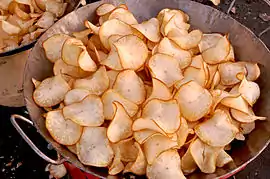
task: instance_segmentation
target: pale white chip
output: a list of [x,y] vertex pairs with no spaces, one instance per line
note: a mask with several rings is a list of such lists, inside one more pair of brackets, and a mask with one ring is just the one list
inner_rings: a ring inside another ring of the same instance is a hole
[[125,23],[130,25],[134,24],[138,24],[138,22],[132,13],[127,10],[128,9],[121,8],[117,8],[113,10],[110,14],[108,18],[109,20],[113,19],[117,19]]
[[248,81],[253,81],[257,80],[260,75],[261,71],[260,73],[260,69],[257,63],[249,62],[239,61],[241,62],[237,62],[237,63],[242,65],[246,68],[247,72],[247,73],[246,77]]
[[87,96],[90,94],[88,90],[82,89],[73,89],[69,91],[68,91],[65,96],[64,101],[65,105],[69,105],[75,103],[77,103],[81,101]]
[[117,145],[113,144],[112,146],[114,153],[114,158],[111,164],[110,164],[108,173],[111,175],[115,175],[123,171],[125,167],[122,161],[121,160],[121,154],[120,149]]
[[21,28],[17,26],[12,24],[7,21],[2,20],[1,22],[1,26],[3,31],[10,35],[18,35],[20,33],[21,29]]
[[149,59],[148,66],[151,72],[152,76],[158,79],[167,85],[167,87],[169,87],[173,86],[176,82],[181,80],[183,78],[181,69],[180,68],[178,61],[174,58],[168,55],[157,53],[159,54],[156,54]]
[[84,23],[85,27],[88,27],[86,28],[91,29],[92,32],[96,35],[100,34],[99,33],[100,27],[99,27],[95,25],[89,21],[86,20]]
[[60,17],[63,16],[67,7],[68,3],[59,2],[55,1],[45,1],[46,12],[47,11],[53,13],[56,17]]
[[82,126],[99,126],[103,124],[104,120],[103,109],[103,105],[100,98],[98,96],[92,95],[88,95],[88,96],[84,98],[81,102],[71,104],[63,108],[63,114],[65,118],[70,119],[78,124]]
[[84,129],[79,125],[75,123],[69,119],[63,117],[62,110],[54,110],[56,111],[51,111],[47,113],[46,118],[46,123],[45,121],[46,127],[47,129],[53,138],[55,140],[59,143],[63,145],[72,145],[76,143],[79,140],[82,133],[82,129]]
[[125,98],[139,105],[140,104],[145,100],[146,96],[146,91],[143,82],[139,76],[132,70],[125,70],[121,72],[120,72],[117,77],[113,86],[113,89]]
[[227,164],[231,162],[233,162],[233,161],[232,157],[223,150],[221,150],[217,157],[216,164],[217,167],[222,167]]
[[111,89],[109,89],[101,96],[104,108],[104,113],[105,119],[109,120],[113,119],[114,113],[113,102],[117,101],[117,102],[121,103],[130,117],[132,117],[136,114],[138,110],[138,106],[134,103],[125,98],[118,93]]
[[177,100],[171,100],[165,101],[157,99],[152,99],[143,107],[142,112],[142,118],[146,119],[150,119],[154,121],[161,129],[167,133],[171,134],[177,131],[177,130],[180,126],[180,113],[178,105],[176,101]]
[[258,99],[260,95],[260,89],[258,84],[254,82],[250,81],[247,81],[245,77],[245,75],[238,89],[239,92],[244,99],[248,102],[250,106],[253,106],[256,102]]
[[136,160],[138,154],[138,150],[136,146],[135,145],[135,140],[131,137],[132,138],[121,140],[120,142],[116,143],[117,147],[119,147],[120,151],[121,159],[123,162],[132,162]]
[[220,152],[222,149],[222,147],[213,147],[206,144],[201,141],[200,139],[197,139],[191,143],[190,146],[190,152],[192,156],[192,157],[202,172],[207,173],[214,173],[216,169],[216,163],[217,157]]
[[147,129],[142,129],[144,130],[135,131],[133,132],[133,136],[136,141],[140,144],[142,144],[149,138],[153,135],[157,133],[156,131]]
[[226,97],[221,100],[221,104],[223,104],[225,106],[241,111],[245,113],[246,113],[250,112],[248,110],[248,103],[243,99],[241,95],[236,95],[238,96],[230,96]]
[[78,61],[81,54],[85,49],[85,47],[81,40],[80,40],[73,38],[68,38],[64,43],[62,49],[61,56],[63,61],[68,64],[74,66],[79,66],[79,62]]
[[79,159],[83,164],[92,166],[101,167],[106,167],[112,162],[114,155],[113,149],[112,148],[106,136],[106,128],[102,127],[84,127],[82,135],[78,143],[77,144],[77,154]]
[[168,150],[160,154],[153,163],[152,165],[148,165],[147,168],[147,174],[146,174],[149,179],[169,179],[173,178],[182,179],[186,179],[181,169],[181,160],[179,155],[177,151],[172,149],[170,150]]
[[245,113],[235,109],[230,109],[231,114],[234,119],[242,123],[250,123],[255,121],[256,120],[266,120],[266,117],[256,116],[253,111],[251,107],[249,107],[249,112],[247,113]]
[[177,136],[178,148],[181,148],[185,143],[187,139],[188,135],[190,132],[190,130],[187,122],[185,118],[181,117],[180,120],[180,126],[178,130],[176,132]]
[[80,54],[78,58],[78,63],[81,69],[85,70],[83,71],[95,72],[97,70],[97,66],[95,62],[92,59],[88,53],[86,49],[84,50],[80,53]]
[[109,88],[111,89],[112,88],[115,81],[119,73],[118,71],[110,70],[106,72],[108,73],[107,74],[109,79]]
[[143,145],[143,148],[148,164],[153,164],[157,157],[163,152],[170,149],[176,147],[178,142],[170,140],[171,139],[163,135],[159,134],[154,134],[156,135],[152,135]]
[[181,168],[184,173],[184,174],[188,174],[192,173],[197,169],[197,165],[192,156],[190,150],[190,148],[188,148],[188,149],[181,159]]
[[109,79],[106,70],[104,66],[101,66],[94,74],[86,78],[82,79],[77,79],[74,83],[74,88],[85,89],[89,91],[90,93],[91,94],[100,95],[108,89],[109,85]]
[[115,114],[107,130],[107,136],[109,140],[113,143],[119,142],[119,141],[127,138],[131,136],[132,136],[132,125],[133,121],[132,120],[128,115],[123,106],[118,102],[114,102],[115,112]]
[[33,98],[37,105],[41,106],[42,107],[50,107],[60,103],[64,98],[66,93],[70,90],[70,86],[68,84],[61,76],[62,75],[56,75],[58,76],[51,77],[44,80],[40,83],[40,84],[35,90],[33,94]]
[[203,34],[203,36],[198,46],[199,46],[200,51],[201,53],[210,48],[214,47],[222,37],[222,35],[217,33],[213,33],[209,34]]
[[205,89],[195,82],[193,80],[182,85],[177,92],[174,97],[177,100],[181,113],[186,120],[193,122],[191,121],[196,121],[198,120],[207,114],[210,110],[213,100],[211,94]]
[[148,49],[146,45],[140,38],[135,35],[127,35],[121,38],[116,42],[114,44],[117,50],[120,60],[120,62],[124,69],[128,69],[137,70],[142,66],[143,66],[148,56]]
[[141,33],[148,39],[152,42],[159,42],[161,37],[160,31],[159,28],[159,22],[156,18],[152,18],[148,20],[136,25],[132,25],[132,27],[136,29]]
[[164,37],[160,42],[157,48],[157,52],[160,53],[166,54],[171,56],[177,59],[181,69],[183,69],[190,65],[191,61],[191,56],[190,52],[182,49],[173,42],[166,37]]
[[211,146],[217,147],[221,147],[226,145],[230,143],[235,137],[235,136],[239,131],[230,121],[229,115],[224,112],[224,111],[217,109],[211,118],[199,124],[195,127],[195,132],[200,139],[204,142]]
[[62,47],[65,41],[69,38],[71,38],[67,35],[63,34],[55,34],[44,41],[42,45],[45,52],[45,54],[48,60],[49,60],[53,63],[60,59],[61,59],[61,55]]

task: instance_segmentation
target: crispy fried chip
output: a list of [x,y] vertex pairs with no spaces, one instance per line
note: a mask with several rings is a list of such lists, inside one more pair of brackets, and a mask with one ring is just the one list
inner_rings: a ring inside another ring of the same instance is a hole
[[97,70],[97,67],[95,63],[92,59],[88,53],[86,49],[84,50],[80,53],[80,54],[78,58],[78,63],[81,69],[83,69],[85,71],[93,72]]
[[108,173],[111,175],[115,175],[119,173],[124,170],[125,167],[121,160],[121,157],[120,148],[116,145],[111,146],[113,147],[114,155],[115,153],[114,158],[112,164],[110,164]]
[[227,164],[233,161],[233,160],[229,154],[228,154],[223,150],[221,150],[217,157],[216,164],[217,167],[222,167]]
[[[135,131],[150,130],[155,131],[155,133],[157,132],[166,136],[168,135],[158,126],[156,122],[150,119],[147,119],[139,118],[135,120],[132,126],[132,130]],[[143,138],[145,138],[144,136]]]
[[238,90],[242,97],[248,102],[250,106],[253,106],[255,104],[258,99],[260,95],[260,89],[258,84],[254,82],[250,81],[247,81],[245,77],[244,77],[240,85]]
[[119,147],[121,156],[121,160],[125,162],[132,162],[136,160],[138,154],[138,150],[136,146],[135,145],[135,140],[133,138],[129,138],[129,139],[122,140],[116,144]]
[[222,35],[217,33],[212,33],[210,34],[203,34],[203,36],[198,46],[199,46],[200,51],[201,53],[205,51],[210,48],[214,47],[222,37]]
[[197,169],[197,165],[194,160],[191,154],[190,149],[189,147],[188,149],[181,159],[181,168],[184,173],[185,174],[189,174],[193,172]]
[[110,14],[108,18],[109,20],[113,19],[117,19],[127,24],[131,24],[130,25],[134,24],[138,24],[138,23],[136,19],[133,14],[126,9],[122,8],[117,8],[113,10]]
[[85,50],[85,46],[83,45],[82,41],[79,40],[74,38],[68,38],[64,43],[62,48],[62,52],[61,54],[62,60],[66,63],[70,65],[77,66],[79,66],[79,62],[78,61],[82,52]]
[[133,132],[133,136],[136,141],[140,144],[142,144],[149,138],[153,135],[157,133],[156,131],[147,129],[142,129],[144,130],[135,131]]
[[75,103],[77,103],[81,101],[87,96],[89,95],[89,91],[84,89],[73,89],[69,91],[68,91],[65,96],[64,101],[65,105],[69,105]]
[[266,120],[266,117],[255,116],[255,115],[251,107],[249,107],[248,112],[248,114],[232,108],[233,109],[230,109],[231,114],[234,119],[242,123],[250,123],[255,121],[256,120]]

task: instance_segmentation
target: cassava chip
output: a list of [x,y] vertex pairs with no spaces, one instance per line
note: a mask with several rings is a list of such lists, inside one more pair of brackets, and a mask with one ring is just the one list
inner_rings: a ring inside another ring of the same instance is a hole
[[88,95],[88,96],[84,98],[81,102],[71,104],[63,108],[63,114],[65,118],[70,119],[78,124],[82,126],[99,126],[103,124],[104,120],[103,109],[103,105],[100,98],[98,96],[92,95]]
[[226,97],[221,100],[221,104],[223,104],[225,106],[241,111],[245,113],[248,113],[248,103],[243,99],[241,95],[236,95],[238,96],[230,96]]
[[147,168],[147,174],[146,174],[149,179],[163,179],[168,178],[186,179],[181,169],[181,160],[179,155],[177,151],[172,149],[170,149],[160,154],[153,163],[152,165],[148,165]]
[[73,89],[69,91],[68,91],[65,96],[64,101],[65,105],[69,105],[75,103],[77,103],[81,101],[87,96],[89,95],[89,91],[84,89]]
[[140,104],[145,100],[146,96],[146,91],[144,87],[143,81],[140,78],[133,70],[126,70],[119,73],[113,86],[113,89],[125,98],[139,105]]
[[60,103],[64,98],[66,93],[70,90],[70,86],[68,84],[61,76],[62,75],[56,75],[58,76],[51,77],[44,80],[40,83],[40,84],[35,90],[33,94],[33,98],[34,100],[39,106],[44,107],[50,107]]
[[118,142],[131,136],[132,134],[132,129],[131,131],[133,121],[132,120],[128,115],[123,106],[118,102],[114,102],[115,112],[114,112],[115,114],[107,130],[107,135],[109,140],[114,143]]
[[133,136],[136,141],[140,144],[142,144],[149,138],[153,135],[157,133],[156,131],[147,129],[142,130],[133,132]]
[[120,62],[124,69],[130,69],[137,70],[142,66],[143,66],[148,56],[148,49],[145,43],[138,37],[134,35],[127,35],[121,38],[116,42],[114,44],[117,50],[120,60]]
[[100,34],[99,33],[100,27],[97,26],[93,24],[89,21],[86,20],[84,23],[86,28],[87,27],[89,30],[90,28],[92,32],[96,35]]
[[181,159],[181,168],[184,173],[185,174],[189,174],[193,172],[197,169],[197,165],[192,156],[190,152],[190,148],[188,148],[188,149]]
[[108,18],[109,20],[113,19],[117,19],[125,23],[130,25],[134,24],[138,24],[137,20],[136,19],[133,14],[126,9],[122,8],[117,8],[111,12]]
[[240,85],[238,90],[242,97],[248,102],[250,106],[253,106],[256,102],[258,99],[260,95],[260,89],[258,84],[254,82],[250,81],[247,81],[245,77],[245,75]]
[[125,98],[118,93],[111,89],[108,89],[102,96],[102,101],[104,105],[104,113],[105,119],[109,120],[113,119],[114,114],[113,103],[115,101],[116,101],[122,104],[129,116],[132,117],[136,114],[138,110],[138,106],[134,103]]
[[216,166],[218,167],[222,167],[227,164],[233,161],[233,160],[229,154],[228,154],[223,150],[222,149],[218,155],[216,162]]
[[7,21],[2,20],[1,22],[1,26],[4,32],[5,32],[10,35],[16,35],[20,33],[21,29],[19,27],[12,24]]
[[107,73],[109,80],[109,88],[111,89],[112,88],[115,81],[119,73],[118,71],[110,70],[111,71],[107,71]]
[[246,69],[247,73],[246,78],[248,81],[253,81],[257,80],[257,79],[260,75],[260,69],[257,63],[247,62],[241,61],[236,63],[243,65]]
[[78,143],[77,144],[77,152],[79,160],[84,164],[87,165],[99,167],[105,167],[109,165],[113,159],[114,155],[113,149],[112,148],[106,136],[106,128],[102,127],[84,127],[82,135]]
[[108,89],[109,85],[109,78],[108,78],[106,70],[104,66],[101,66],[94,74],[86,78],[82,79],[77,79],[74,83],[74,88],[85,89],[89,91],[90,93],[91,94],[100,95]]
[[108,173],[111,175],[115,175],[119,173],[124,170],[125,167],[121,160],[121,157],[120,148],[116,145],[111,146],[113,147],[114,155],[115,153],[114,158],[112,164],[110,164]]
[[132,130],[135,131],[149,130],[157,132],[166,136],[168,135],[158,126],[156,122],[150,119],[147,119],[139,118],[135,120],[132,126]]
[[153,164],[157,157],[163,152],[170,149],[176,147],[178,142],[170,140],[171,139],[167,137],[160,134],[156,134],[152,136],[143,144],[143,148],[148,164]]
[[114,145],[117,145],[119,147],[121,156],[121,160],[125,162],[132,162],[136,160],[138,154],[138,150],[136,146],[135,145],[135,140],[132,138],[128,138],[130,139],[126,139],[122,140],[116,144]]
[[62,52],[61,56],[63,61],[68,64],[74,66],[79,66],[79,65],[78,61],[81,54],[85,49],[85,47],[82,42],[82,41],[79,40],[74,38],[68,38],[64,43],[62,48]]
[[162,54],[156,54],[150,58],[148,64],[149,68],[151,72],[152,76],[158,79],[164,83],[169,87],[173,86],[175,83],[183,78],[182,74],[178,61],[174,58],[168,55]]
[[217,33],[213,33],[209,34],[203,34],[203,36],[198,46],[199,46],[200,51],[201,53],[210,48],[214,47],[222,37],[222,35]]
[[64,43],[69,37],[68,35],[62,34],[55,34],[44,41],[42,45],[45,52],[45,54],[48,60],[49,60],[53,63],[60,59],[61,59],[61,55],[62,47]]
[[140,23],[142,24],[132,25],[132,27],[136,29],[141,33],[148,39],[153,42],[159,42],[161,37],[161,35],[159,29],[159,22],[156,18],[152,18],[147,21]]
[[198,120],[208,113],[212,104],[212,97],[210,93],[205,89],[200,86],[200,85],[193,81],[189,81],[191,82],[186,83],[181,86],[177,92],[174,97],[177,100],[181,113],[186,120],[193,122],[191,121],[196,121]]
[[177,100],[171,100],[165,101],[157,99],[152,99],[145,105],[142,111],[142,118],[154,120],[156,124],[157,123],[159,127],[167,133],[171,134],[177,131],[177,130],[180,126],[180,113],[178,105],[176,101]]
[[233,118],[238,121],[242,123],[250,123],[255,121],[256,120],[266,120],[266,117],[255,116],[255,115],[251,107],[249,107],[248,112],[249,113],[245,113],[235,109],[231,108],[230,111]]
[[115,9],[115,6],[111,4],[105,3],[101,5],[96,9],[96,12],[98,16],[102,16],[110,12]]
[[187,122],[185,118],[181,117],[180,120],[180,126],[178,130],[176,132],[177,136],[178,148],[181,148],[185,143],[187,139],[189,132],[189,127]]
[[63,145],[72,145],[76,143],[79,140],[82,133],[82,127],[69,119],[64,118],[63,113],[62,115],[62,110],[58,110],[54,111],[51,111],[47,113],[46,120],[46,127],[49,132],[54,139],[55,140],[59,143]]
[[92,59],[88,53],[86,49],[84,50],[80,53],[80,54],[78,58],[78,63],[81,69],[83,69],[85,71],[93,72],[97,70],[97,67],[95,63]]
[[228,114],[225,112],[221,110],[216,110],[212,117],[209,119],[201,123],[195,127],[195,132],[200,139],[207,144],[211,146],[218,147],[222,147],[228,144],[234,139],[236,134],[239,132],[237,128],[231,123]]

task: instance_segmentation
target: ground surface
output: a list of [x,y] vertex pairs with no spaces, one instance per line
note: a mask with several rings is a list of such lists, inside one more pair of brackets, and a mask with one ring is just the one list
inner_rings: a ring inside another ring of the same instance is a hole
[[[10,115],[14,113],[24,114],[24,108],[14,108],[0,107],[0,179],[10,179],[14,178],[19,179],[47,179],[49,174],[44,171],[46,163],[34,153],[19,135],[10,123],[9,120]],[[230,15],[251,29],[257,36],[270,25],[270,21],[264,21],[268,18],[262,14],[270,15],[270,6],[266,4],[263,0],[236,0],[235,4],[232,9]],[[239,173],[234,177],[238,179],[266,179],[270,178],[270,146],[261,155],[244,170]],[[35,129],[22,125],[25,130],[30,137],[38,147],[42,148],[44,152],[48,152],[47,148],[47,144],[35,131]],[[226,13],[232,0],[224,0],[217,8]],[[268,45],[266,46],[270,47],[270,30],[259,37]],[[208,5],[213,5],[206,0],[195,0]],[[52,150],[49,155],[53,154]]]

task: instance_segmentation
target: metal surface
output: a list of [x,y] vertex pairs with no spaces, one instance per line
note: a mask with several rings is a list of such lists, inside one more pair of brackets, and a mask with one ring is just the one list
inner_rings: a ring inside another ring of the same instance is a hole
[[[182,0],[183,1],[173,0],[127,0],[126,2],[130,10],[140,22],[151,17],[156,16],[159,11],[164,8],[174,8],[184,10],[190,17],[190,22],[193,29],[198,28],[204,32],[217,32],[225,34],[229,32],[229,37],[231,42],[234,47],[237,60],[241,60],[257,62],[261,69],[261,76],[257,81],[261,89],[261,96],[254,108],[257,115],[266,116],[268,120],[256,122],[256,129],[247,137],[245,142],[233,142],[231,155],[235,162],[223,168],[217,168],[216,172],[212,174],[205,174],[198,172],[187,177],[193,179],[223,178],[227,178],[245,167],[250,162],[256,158],[266,147],[269,143],[270,133],[270,96],[269,92],[270,86],[270,62],[270,53],[266,46],[248,29],[227,15],[213,8],[194,2]],[[118,1],[103,1],[88,5],[73,12],[61,19],[48,30],[37,42],[30,55],[26,65],[24,79],[24,93],[26,105],[32,120],[39,133],[60,153],[71,163],[85,171],[102,178],[107,178],[107,170],[105,169],[85,166],[81,164],[77,157],[53,140],[46,129],[42,115],[45,112],[35,104],[32,98],[34,88],[30,78],[41,80],[52,75],[52,64],[46,58],[41,45],[43,41],[52,35],[60,33],[71,34],[71,32],[78,31],[84,29],[83,21],[87,19],[91,21],[95,18],[95,9],[103,2],[111,2],[118,5]]]
[[28,144],[36,153],[37,154],[46,161],[50,163],[58,165],[63,163],[67,160],[63,159],[62,160],[60,156],[57,160],[54,160],[48,157],[41,151],[37,148],[35,144],[31,141],[20,127],[16,121],[16,119],[19,119],[33,126],[33,122],[30,120],[20,115],[13,114],[10,119],[12,124],[18,132],[22,137]]

